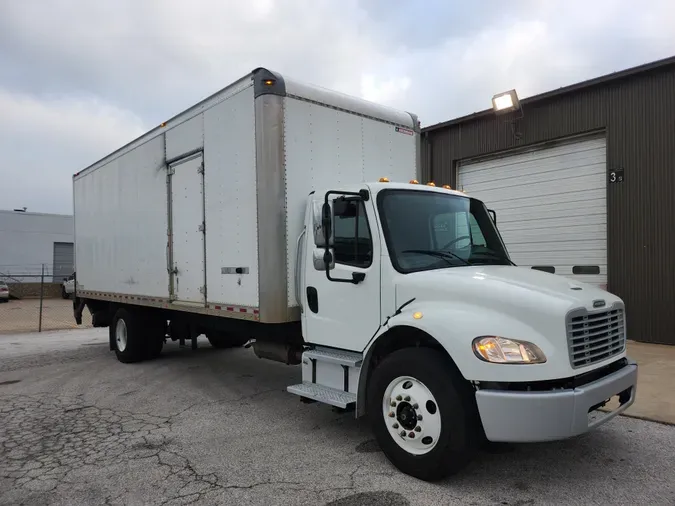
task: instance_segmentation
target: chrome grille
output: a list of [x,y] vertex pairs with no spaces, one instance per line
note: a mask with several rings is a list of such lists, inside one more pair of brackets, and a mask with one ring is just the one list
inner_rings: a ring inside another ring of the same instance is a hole
[[578,368],[590,365],[607,359],[622,352],[625,348],[625,323],[623,307],[589,313],[584,308],[569,314],[567,318],[567,335],[570,363],[573,368]]

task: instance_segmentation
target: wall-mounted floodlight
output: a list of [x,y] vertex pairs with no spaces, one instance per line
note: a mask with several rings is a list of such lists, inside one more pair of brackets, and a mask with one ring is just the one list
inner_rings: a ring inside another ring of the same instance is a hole
[[497,114],[502,114],[519,110],[520,108],[520,103],[515,89],[509,91],[497,94],[492,97],[493,110]]

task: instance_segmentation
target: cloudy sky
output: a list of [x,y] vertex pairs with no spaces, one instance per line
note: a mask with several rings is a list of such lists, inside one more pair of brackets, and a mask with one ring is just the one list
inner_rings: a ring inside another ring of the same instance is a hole
[[488,108],[492,94],[514,87],[524,97],[675,54],[675,0],[518,0],[504,1],[482,0],[279,0],[0,0],[0,209],[27,206],[29,211],[71,213],[72,209],[71,175],[152,127],[261,65],[296,78],[418,113],[424,126]]

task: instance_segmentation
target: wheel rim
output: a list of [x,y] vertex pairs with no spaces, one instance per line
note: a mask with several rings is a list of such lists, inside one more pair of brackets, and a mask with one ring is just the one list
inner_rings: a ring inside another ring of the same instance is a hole
[[416,455],[420,455],[430,452],[436,445],[439,439],[441,431],[441,419],[437,401],[429,389],[420,381],[412,377],[406,376],[397,378],[390,382],[384,393],[382,407],[382,411],[385,423],[391,436],[398,445],[407,452]]
[[127,346],[127,327],[125,322],[122,318],[117,321],[115,332],[117,349],[121,352],[124,352]]

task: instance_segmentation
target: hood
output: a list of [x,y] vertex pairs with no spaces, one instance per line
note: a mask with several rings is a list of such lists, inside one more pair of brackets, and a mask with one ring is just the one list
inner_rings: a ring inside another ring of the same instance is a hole
[[414,296],[417,301],[429,300],[453,302],[483,306],[487,306],[500,312],[509,313],[515,310],[563,314],[572,309],[582,307],[593,310],[595,301],[604,301],[604,307],[608,307],[621,299],[606,291],[589,284],[578,282],[562,276],[522,267],[498,265],[481,265],[457,267],[419,272],[403,275],[396,281],[396,304],[400,305]]

